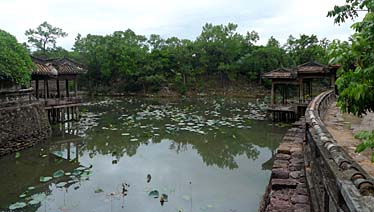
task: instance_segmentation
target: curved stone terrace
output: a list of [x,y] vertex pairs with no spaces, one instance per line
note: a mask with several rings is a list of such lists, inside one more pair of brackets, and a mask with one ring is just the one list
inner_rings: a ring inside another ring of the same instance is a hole
[[[371,127],[374,119],[371,113],[370,115],[360,123],[367,123],[363,125],[351,125],[350,128],[344,128],[344,124],[349,125],[347,121],[339,116],[339,110],[335,107],[336,103],[336,97],[334,91],[330,90],[322,93],[318,96],[309,104],[305,114],[305,118],[301,118],[300,122],[292,127],[285,136],[282,143],[277,150],[276,159],[273,166],[271,178],[259,211],[374,211],[374,178],[370,175],[371,169],[367,169],[365,162],[365,153],[362,155],[353,155],[354,149],[354,144],[344,145],[352,142],[338,130],[345,130],[347,132],[353,129],[362,129],[363,126]],[[302,152],[303,157],[300,157],[300,152]]]

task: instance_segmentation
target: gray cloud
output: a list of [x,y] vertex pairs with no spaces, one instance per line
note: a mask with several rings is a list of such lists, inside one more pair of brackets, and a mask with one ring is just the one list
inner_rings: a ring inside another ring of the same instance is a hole
[[297,36],[301,34],[316,34],[319,38],[326,37],[331,40],[335,38],[346,39],[352,32],[349,27],[351,23],[347,23],[340,26],[335,26],[332,19],[326,17],[327,12],[335,5],[345,3],[341,0],[264,0],[260,1],[256,0],[145,0],[125,0],[121,1],[111,0],[56,0],[52,1],[44,0],[0,0],[1,11],[0,16],[0,28],[14,34],[21,43],[27,40],[23,32],[30,28],[34,28],[44,21],[47,21],[53,25],[61,28],[70,35],[66,38],[58,40],[58,44],[68,49],[72,47],[75,36],[79,33],[85,35],[89,33],[94,34],[109,34],[117,30],[125,30],[129,28],[139,34],[147,35],[154,34],[159,34],[164,37],[176,36],[182,38],[194,39],[200,34],[202,27],[205,23],[224,24],[231,22],[238,24],[240,33],[254,30],[260,33],[260,44],[266,43],[267,39],[272,35],[284,43],[290,34]]

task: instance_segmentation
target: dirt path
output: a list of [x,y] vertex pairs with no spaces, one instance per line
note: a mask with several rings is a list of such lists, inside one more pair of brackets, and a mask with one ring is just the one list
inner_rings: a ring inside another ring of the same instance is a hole
[[360,164],[364,170],[372,176],[374,176],[374,163],[371,163],[370,160],[371,153],[368,149],[361,153],[355,153],[356,146],[360,143],[360,140],[354,138],[354,133],[355,133],[361,130],[374,130],[374,113],[369,113],[362,118],[358,118],[352,115],[344,114],[337,108],[335,104],[332,104],[327,111],[325,116],[323,120],[328,130],[334,138],[356,162]]

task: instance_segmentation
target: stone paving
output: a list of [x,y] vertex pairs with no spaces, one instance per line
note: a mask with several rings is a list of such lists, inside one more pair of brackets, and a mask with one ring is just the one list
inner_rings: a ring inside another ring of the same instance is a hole
[[370,131],[374,129],[374,113],[369,113],[361,118],[356,117],[352,115],[342,113],[334,102],[328,109],[323,120],[325,124],[327,129],[337,142],[366,172],[372,176],[374,176],[374,164],[370,162],[371,153],[369,149],[361,153],[355,153],[356,146],[362,141],[354,138],[354,134],[359,131],[363,130]]
[[303,151],[305,132],[305,124],[301,122],[297,122],[286,134],[283,139],[283,141],[278,148],[273,165],[271,177],[269,184],[259,211],[267,212],[268,211],[295,211],[299,212],[304,211],[310,211],[309,195],[306,182],[304,164],[304,156]]

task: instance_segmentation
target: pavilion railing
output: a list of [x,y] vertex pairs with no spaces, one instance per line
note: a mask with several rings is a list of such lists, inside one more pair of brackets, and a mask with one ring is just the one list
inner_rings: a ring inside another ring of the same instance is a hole
[[332,90],[322,93],[313,100],[309,105],[306,112],[306,133],[307,145],[305,146],[306,176],[310,195],[312,211],[374,211],[374,179],[364,171],[336,142],[327,129],[321,119],[324,115],[329,105],[335,101],[335,94]]

